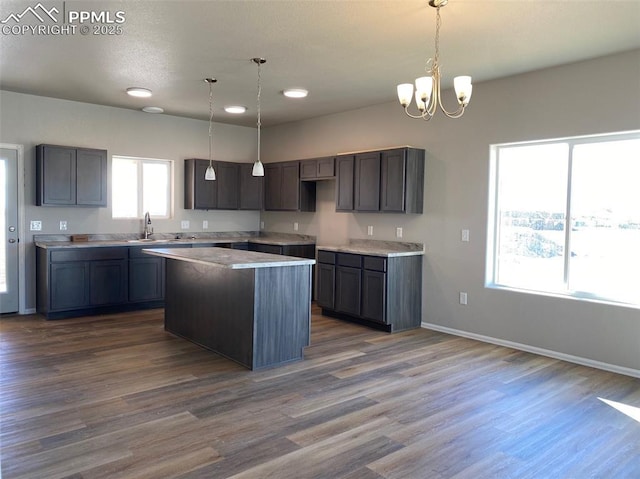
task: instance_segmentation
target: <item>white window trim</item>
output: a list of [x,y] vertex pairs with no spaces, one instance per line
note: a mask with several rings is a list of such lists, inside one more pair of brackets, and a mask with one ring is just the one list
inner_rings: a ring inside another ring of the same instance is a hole
[[[640,136],[640,130],[632,130],[630,131],[542,140],[504,143],[490,145],[490,153],[488,202],[487,245],[485,272],[485,288],[551,297],[577,300],[640,309],[640,304],[627,303],[617,300],[599,296],[587,292],[566,290],[560,291],[521,288],[495,282],[496,276],[498,255],[497,251],[498,245],[496,240],[499,236],[498,206],[499,150],[506,147],[567,143],[569,147],[569,163],[568,168],[571,172],[573,149],[574,145],[635,139]],[[568,222],[571,217],[571,174],[568,175],[567,203],[566,210]],[[571,259],[565,254],[564,280],[566,284],[569,271],[568,263]],[[565,251],[569,251],[570,234],[565,233]]]
[[[138,179],[142,179],[142,166],[144,162],[163,163],[168,165],[170,174],[169,185],[168,205],[167,206],[168,216],[154,215],[150,215],[154,219],[170,219],[174,217],[175,176],[174,162],[173,160],[145,157],[136,157],[120,155],[112,155],[112,166],[115,159],[128,160],[136,161],[138,170]],[[141,188],[138,188],[137,192],[138,198],[138,213],[140,219],[144,216],[143,205],[143,193]],[[131,220],[135,218],[115,217],[113,215],[113,209],[111,216],[113,220]],[[113,194],[113,176],[112,178],[112,196]]]

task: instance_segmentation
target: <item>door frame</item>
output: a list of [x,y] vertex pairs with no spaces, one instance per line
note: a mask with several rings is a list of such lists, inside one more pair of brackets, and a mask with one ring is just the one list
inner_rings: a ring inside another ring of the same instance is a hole
[[0,143],[0,148],[7,149],[16,150],[17,154],[17,180],[18,178],[17,193],[18,229],[19,229],[18,244],[18,308],[19,306],[18,314],[28,314],[35,311],[26,311],[26,269],[25,264],[26,252],[26,237],[27,233],[26,226],[25,201],[25,180],[24,157],[24,146],[19,144]]

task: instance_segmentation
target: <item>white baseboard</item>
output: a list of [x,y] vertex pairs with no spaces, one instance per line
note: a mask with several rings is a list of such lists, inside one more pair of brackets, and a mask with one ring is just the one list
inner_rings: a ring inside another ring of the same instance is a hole
[[26,308],[23,312],[19,313],[23,315],[35,314],[37,312],[36,309],[37,308],[29,308],[27,310]]
[[593,360],[533,346],[464,331],[446,327],[430,323],[422,322],[421,327],[427,329],[433,330],[480,341],[507,347],[578,364],[599,369],[634,377],[640,378],[640,370],[625,367]]

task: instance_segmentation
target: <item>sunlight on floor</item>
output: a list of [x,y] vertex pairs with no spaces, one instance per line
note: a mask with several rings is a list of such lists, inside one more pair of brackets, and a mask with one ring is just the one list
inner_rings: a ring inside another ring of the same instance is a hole
[[628,416],[637,421],[640,422],[640,408],[632,406],[622,403],[601,398],[598,399]]

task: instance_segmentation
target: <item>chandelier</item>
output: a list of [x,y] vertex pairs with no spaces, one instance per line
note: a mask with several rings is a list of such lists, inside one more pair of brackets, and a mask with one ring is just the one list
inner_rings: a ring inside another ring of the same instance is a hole
[[212,86],[217,80],[213,78],[205,78],[204,81],[209,84],[209,128],[208,132],[209,148],[209,164],[205,172],[205,180],[216,180],[216,176],[214,168],[212,162],[212,140],[213,118],[213,101]]
[[260,145],[261,141],[260,137],[261,133],[261,105],[260,101],[261,97],[261,77],[260,73],[262,64],[266,63],[266,59],[262,58],[252,58],[252,61],[257,64],[258,69],[257,82],[257,158],[253,165],[252,172],[252,176],[264,176],[264,167],[260,159]]
[[[428,58],[425,70],[428,75],[415,79],[415,93],[413,84],[409,83],[399,84],[397,88],[398,99],[408,116],[415,119],[422,119],[426,121],[431,119],[439,106],[443,113],[450,118],[458,118],[462,116],[470,100],[472,91],[471,76],[459,76],[454,78],[454,87],[459,106],[455,112],[449,112],[443,107],[441,96],[441,77],[439,61],[439,34],[441,23],[440,8],[447,4],[449,0],[429,0],[429,5],[437,9],[436,18],[435,49],[435,58]],[[419,115],[409,113],[409,106],[414,96]]]

